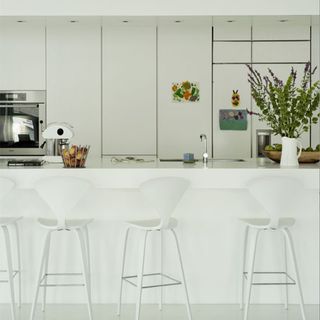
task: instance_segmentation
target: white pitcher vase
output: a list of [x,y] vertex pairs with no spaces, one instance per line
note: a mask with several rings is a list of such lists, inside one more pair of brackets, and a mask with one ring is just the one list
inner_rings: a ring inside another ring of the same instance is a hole
[[[300,141],[294,138],[282,137],[282,149],[280,165],[282,167],[296,167],[300,166],[298,160],[301,155],[302,149],[302,145]],[[299,148],[299,152],[297,152],[297,147]]]

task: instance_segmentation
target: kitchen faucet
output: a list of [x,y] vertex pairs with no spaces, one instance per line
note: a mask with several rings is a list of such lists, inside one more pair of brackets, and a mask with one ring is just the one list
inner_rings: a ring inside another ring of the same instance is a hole
[[208,157],[207,142],[207,136],[204,134],[200,134],[200,140],[204,142],[205,144],[205,152],[203,154],[203,163],[207,163],[208,161]]

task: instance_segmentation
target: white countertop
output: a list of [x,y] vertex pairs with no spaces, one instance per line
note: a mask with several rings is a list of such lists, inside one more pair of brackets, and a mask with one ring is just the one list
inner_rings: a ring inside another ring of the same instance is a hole
[[[117,159],[125,160],[125,157],[119,157],[88,158],[86,165],[86,169],[149,169],[205,169],[279,169],[280,165],[268,159],[260,158],[248,159],[244,159],[241,161],[226,159],[219,159],[209,160],[208,164],[204,165],[201,160],[191,164],[177,161],[161,161],[160,159],[149,156],[135,157],[143,161],[133,161],[135,160],[119,162]],[[8,169],[12,170],[31,169],[39,170],[50,169],[63,169],[63,163],[46,163],[41,167],[8,167],[7,164],[8,158],[0,158],[0,169]],[[292,169],[320,169],[320,163],[315,164],[302,164],[297,168],[289,168]]]

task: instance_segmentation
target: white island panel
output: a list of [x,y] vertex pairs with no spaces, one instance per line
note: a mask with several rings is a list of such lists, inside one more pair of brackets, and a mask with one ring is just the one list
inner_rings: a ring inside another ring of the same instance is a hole
[[[239,267],[241,254],[242,228],[237,218],[244,217],[263,217],[267,214],[249,195],[245,187],[248,180],[262,176],[277,175],[295,177],[305,186],[305,191],[296,202],[296,210],[287,214],[296,218],[298,223],[292,228],[306,304],[317,304],[319,296],[319,166],[314,165],[310,167],[303,166],[299,169],[279,169],[279,166],[269,163],[259,166],[258,162],[249,161],[242,164],[212,165],[204,169],[202,163],[191,166],[185,166],[181,164],[161,164],[157,162],[136,165],[124,164],[112,164],[108,158],[84,169],[64,169],[58,166],[47,166],[37,169],[8,169],[3,165],[0,170],[0,175],[9,177],[16,181],[18,188],[4,203],[7,214],[26,216],[21,223],[23,250],[23,277],[24,285],[23,302],[30,302],[33,295],[33,290],[39,263],[44,232],[35,222],[36,217],[50,214],[48,209],[32,188],[37,180],[49,176],[68,175],[82,177],[92,181],[94,188],[90,194],[81,201],[73,213],[74,217],[91,217],[95,219],[90,228],[90,234],[92,251],[93,301],[97,303],[113,303],[117,301],[118,278],[120,273],[122,243],[125,229],[123,221],[155,217],[155,212],[145,205],[138,189],[140,183],[151,178],[165,176],[175,176],[184,177],[190,180],[191,186],[176,209],[175,217],[179,219],[178,234],[180,238],[191,302],[196,303],[238,303]],[[69,232],[60,232],[55,235],[50,271],[80,271],[78,244]],[[261,237],[262,241],[257,258],[257,268],[261,270],[278,270],[283,268],[282,253],[283,238],[266,233]],[[81,303],[86,302],[83,290],[62,288],[48,291],[48,302]],[[255,288],[253,296],[253,303],[281,303],[284,294],[279,287]],[[138,266],[137,256],[140,234],[134,232],[130,241],[127,273],[135,274]],[[174,254],[174,247],[169,237],[165,242],[165,271],[174,276],[179,276]],[[155,235],[148,246],[147,272],[158,270],[157,250],[159,243]],[[183,293],[180,287],[165,290],[165,303],[183,303]],[[135,302],[135,290],[128,288],[123,302]],[[145,296],[144,301],[155,303],[157,299],[157,289]],[[295,290],[290,288],[290,303],[298,303]],[[8,297],[1,292],[0,301],[7,302]]]

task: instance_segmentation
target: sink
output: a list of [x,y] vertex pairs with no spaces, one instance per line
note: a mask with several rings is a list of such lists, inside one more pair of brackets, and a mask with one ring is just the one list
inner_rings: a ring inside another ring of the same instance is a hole
[[219,161],[224,162],[245,162],[245,160],[243,159],[210,159],[208,160],[214,162],[218,161],[221,162]]
[[[160,159],[160,162],[184,162],[184,160],[182,159]],[[200,160],[195,159],[194,161],[196,162]]]
[[[214,162],[245,162],[245,160],[243,159],[219,159],[211,158],[207,161]],[[159,159],[161,163],[162,162],[183,162],[183,159]],[[197,159],[194,161],[199,162],[203,160],[201,160]]]

